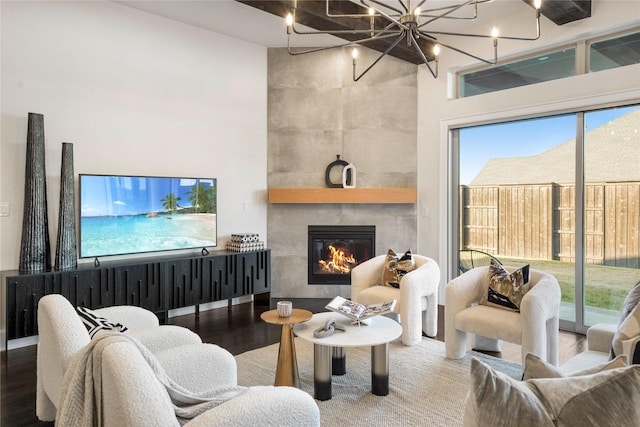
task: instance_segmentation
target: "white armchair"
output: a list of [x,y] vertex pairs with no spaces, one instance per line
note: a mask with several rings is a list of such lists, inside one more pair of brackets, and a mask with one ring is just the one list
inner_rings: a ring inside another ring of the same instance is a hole
[[401,279],[399,289],[381,285],[381,279],[386,255],[377,256],[362,263],[351,270],[351,298],[356,302],[367,305],[378,303],[395,299],[397,303],[393,313],[399,314],[402,327],[402,343],[409,346],[419,343],[422,338],[422,330],[427,336],[435,337],[437,333],[438,305],[438,289],[440,277],[440,270],[438,265],[433,259],[423,256],[413,254],[416,268],[407,274]]
[[[520,312],[515,312],[479,304],[483,291],[489,285],[488,272],[489,267],[476,267],[452,280],[446,285],[445,306],[445,339],[446,357],[453,359],[460,359],[466,354],[467,332],[474,334],[473,347],[477,349],[499,351],[499,339],[521,345],[522,364],[527,353],[533,353],[557,367],[558,363],[559,313],[561,294],[558,282],[552,275],[536,270],[530,270],[531,289],[522,298]],[[513,271],[508,266],[506,270]]]
[[[127,342],[121,342],[107,346],[102,357],[102,374],[104,427],[115,427],[180,426],[168,393],[135,346]],[[292,427],[305,426],[311,427],[320,425],[319,409],[313,398],[309,394],[292,387],[254,386],[247,388],[244,392],[217,406],[206,411],[184,424],[189,427],[208,426],[242,427],[255,425]]]
[[[216,345],[203,344],[199,336],[186,328],[172,325],[160,326],[157,317],[149,311],[138,307],[128,306],[117,306],[93,311],[113,322],[118,322],[128,327],[130,334],[147,347],[157,358],[169,376],[181,385],[187,383],[203,389],[209,386],[208,382],[213,379],[235,383],[237,374],[235,370],[235,358]],[[40,298],[38,306],[39,341],[37,351],[37,370],[36,415],[42,421],[51,421],[55,419],[60,399],[63,379],[70,361],[78,352],[90,342],[89,333],[71,303],[61,295],[51,294]],[[218,363],[213,367],[209,361],[215,356]]]

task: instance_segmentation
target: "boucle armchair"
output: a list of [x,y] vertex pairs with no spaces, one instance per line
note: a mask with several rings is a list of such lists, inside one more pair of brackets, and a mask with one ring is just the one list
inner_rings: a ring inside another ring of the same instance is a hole
[[[479,304],[483,291],[489,286],[488,267],[477,267],[453,279],[446,285],[445,306],[445,339],[446,357],[453,359],[460,359],[466,354],[467,333],[475,334],[473,348],[484,350],[499,350],[499,339],[521,345],[522,364],[527,353],[531,352],[555,366],[558,365],[559,313],[561,294],[558,282],[552,275],[536,270],[530,270],[531,289],[522,298],[520,312],[516,312]],[[514,270],[506,266],[507,271]]]
[[[168,392],[159,381],[136,347],[125,341],[109,345],[104,351],[102,358],[102,374],[104,427],[116,427],[179,426]],[[223,426],[228,427],[239,426],[320,426],[319,409],[311,395],[292,387],[254,386],[246,388],[243,392],[219,405],[212,408],[192,419],[184,425],[189,427],[208,426]]]
[[397,303],[394,309],[394,313],[399,314],[402,327],[402,343],[408,346],[418,344],[422,339],[422,332],[431,337],[435,337],[437,333],[438,305],[438,291],[440,276],[440,270],[438,265],[433,259],[423,256],[413,254],[416,268],[402,277],[399,289],[380,285],[386,255],[377,256],[362,263],[351,270],[351,299],[359,303],[367,305],[379,303],[395,299]]
[[[128,306],[117,306],[93,311],[111,321],[121,323],[130,329],[127,333],[142,343],[150,352],[154,354],[170,377],[180,384],[190,384],[197,388],[204,389],[213,378],[236,382],[235,359],[224,350],[212,344],[203,344],[199,336],[186,328],[172,325],[160,325],[156,316],[149,311],[138,307]],[[37,372],[36,413],[39,420],[52,422],[55,418],[59,404],[63,379],[70,361],[78,352],[90,342],[89,333],[71,303],[61,295],[51,294],[40,298],[38,305],[39,340],[37,350]],[[211,359],[216,356],[217,363],[212,366]]]

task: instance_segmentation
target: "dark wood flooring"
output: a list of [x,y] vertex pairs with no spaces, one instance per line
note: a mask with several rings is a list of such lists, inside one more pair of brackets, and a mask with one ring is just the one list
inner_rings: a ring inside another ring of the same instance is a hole
[[[264,323],[260,318],[261,313],[275,306],[275,300],[240,304],[229,307],[199,312],[199,316],[191,315],[180,316],[170,319],[170,323],[186,327],[198,333],[204,341],[218,344],[235,355],[278,342],[280,335],[280,326]],[[53,423],[39,422],[35,415],[36,363],[36,345],[7,351],[1,354],[0,396],[1,426],[53,426]],[[582,351],[585,344],[584,336],[567,332],[561,332],[560,343],[560,363]],[[293,299],[294,307],[307,309],[313,312],[324,311],[324,306],[328,300],[316,299]],[[503,352],[492,355],[519,363],[520,359],[520,346],[503,343]],[[437,339],[442,341],[444,334],[443,307],[440,307],[439,325]]]

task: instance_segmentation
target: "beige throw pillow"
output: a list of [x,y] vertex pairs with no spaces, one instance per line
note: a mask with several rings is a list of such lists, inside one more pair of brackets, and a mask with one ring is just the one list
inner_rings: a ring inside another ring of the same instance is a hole
[[402,277],[415,268],[415,264],[411,250],[407,250],[403,255],[398,255],[393,249],[389,249],[385,259],[382,275],[382,285],[399,288]]
[[[525,361],[523,371],[523,382],[530,379],[553,378],[560,378],[567,377],[556,367],[542,359],[538,356],[532,353],[528,353],[525,357]],[[621,355],[610,361],[579,371],[569,374],[570,377],[592,374],[614,369],[628,366],[626,355]]]
[[471,363],[471,385],[465,411],[465,425],[470,423],[478,427],[489,427],[521,425],[542,426],[640,426],[640,366],[636,365],[603,371],[595,374],[563,378],[537,379],[518,381],[493,369],[474,357]]
[[512,311],[519,312],[521,301],[526,292],[530,289],[529,278],[529,265],[526,265],[510,273],[500,264],[492,258],[489,267],[489,284],[481,297],[480,304],[496,307]]
[[633,361],[635,356],[635,348],[629,348],[625,352],[624,345],[625,341],[630,341],[640,335],[640,304],[638,304],[619,325],[614,337],[612,344],[612,350],[613,356],[624,354],[628,352],[627,356]]

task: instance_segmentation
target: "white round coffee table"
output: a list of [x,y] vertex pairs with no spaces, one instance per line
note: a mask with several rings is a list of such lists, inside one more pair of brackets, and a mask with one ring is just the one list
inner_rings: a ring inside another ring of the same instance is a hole
[[[371,346],[371,357],[372,393],[381,396],[389,395],[389,362],[388,357],[389,343],[402,335],[402,326],[388,317],[378,316],[371,318],[369,325],[354,325],[350,319],[337,313],[331,312],[316,313],[307,322],[294,325],[294,332],[299,338],[314,343],[314,397],[319,400],[327,400],[331,398],[331,375],[345,374],[345,347]],[[337,330],[330,336],[319,338],[314,337],[314,330],[324,326],[330,319],[335,319],[338,324],[345,327],[346,331]]]

